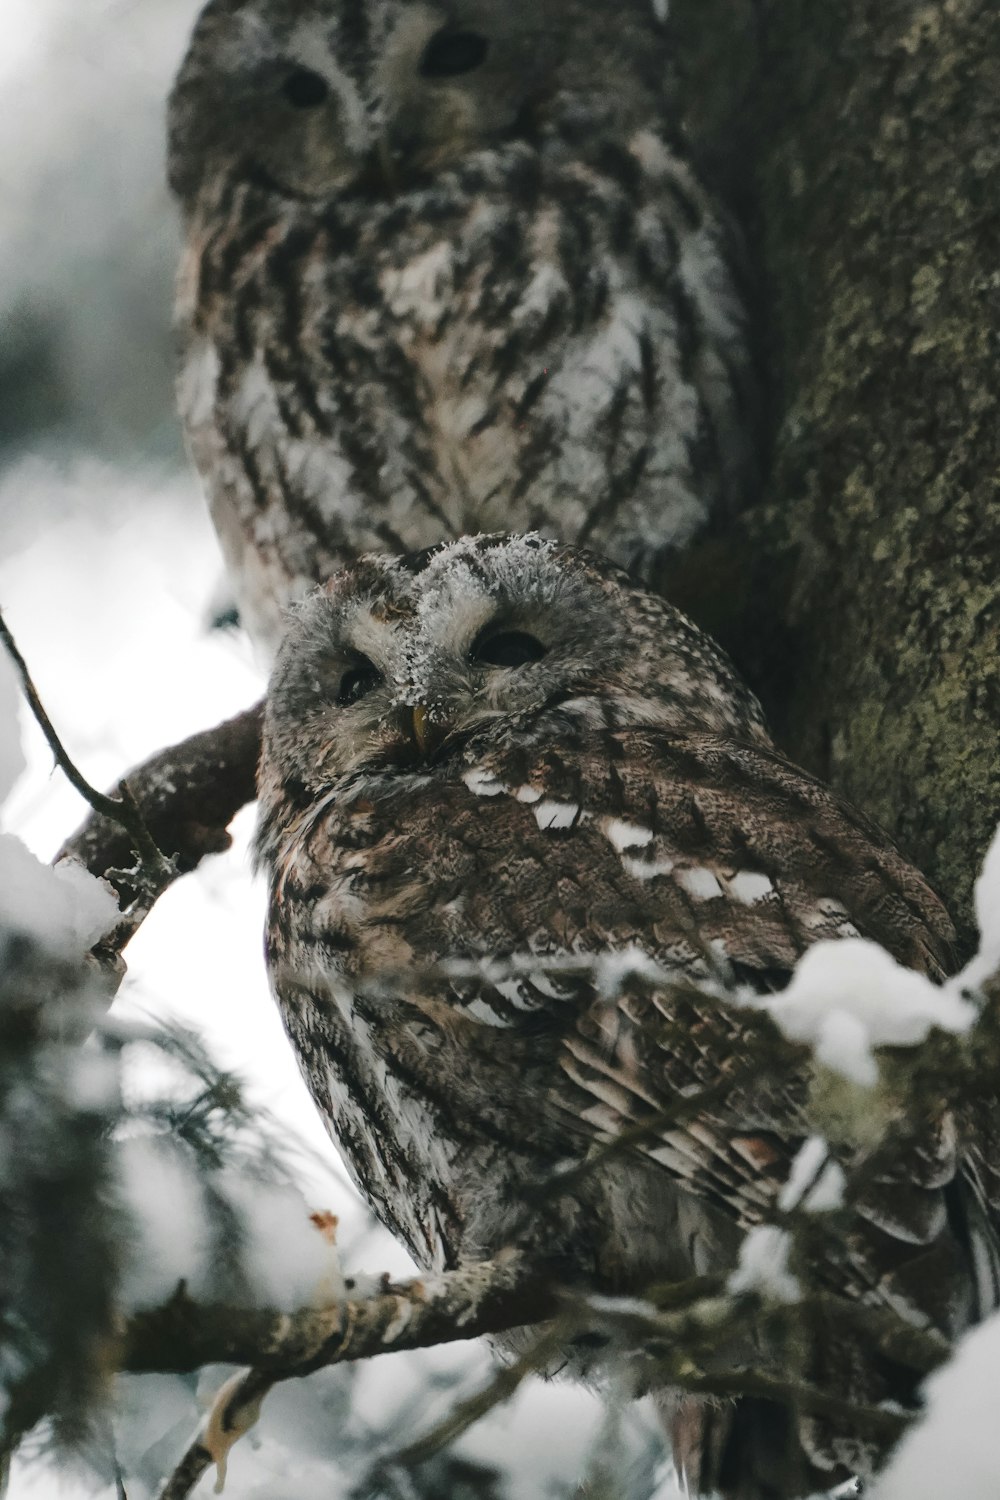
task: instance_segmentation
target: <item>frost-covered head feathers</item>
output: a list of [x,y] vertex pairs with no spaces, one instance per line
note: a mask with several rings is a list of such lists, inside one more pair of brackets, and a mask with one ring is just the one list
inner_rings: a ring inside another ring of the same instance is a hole
[[187,202],[220,171],[293,196],[316,198],[380,179],[383,190],[415,174],[432,173],[474,149],[535,130],[555,94],[603,97],[605,111],[640,122],[654,109],[664,77],[663,40],[650,0],[626,0],[608,8],[577,0],[448,0],[433,5],[417,0],[211,0],[197,25],[170,103],[170,177],[175,190]]
[[549,727],[556,713],[566,728],[656,726],[681,734],[710,733],[770,744],[759,705],[720,650],[677,610],[595,555],[528,535],[469,538],[401,558],[365,556],[298,607],[291,621],[270,683],[262,773],[318,791],[356,773],[396,767],[400,774],[426,770],[469,742],[513,734],[529,737]]

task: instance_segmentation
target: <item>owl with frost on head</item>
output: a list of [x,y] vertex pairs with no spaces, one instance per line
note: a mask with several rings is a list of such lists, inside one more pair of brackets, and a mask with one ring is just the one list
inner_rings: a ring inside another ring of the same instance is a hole
[[[269,878],[268,962],[281,1013],[314,1099],[363,1193],[422,1266],[451,1267],[512,1245],[562,1264],[583,1284],[632,1294],[656,1283],[731,1271],[745,1231],[774,1217],[793,1161],[812,1129],[808,1104],[813,1065],[805,1055],[762,1071],[753,1026],[725,994],[783,990],[802,954],[823,940],[873,939],[901,964],[937,979],[950,971],[953,927],[921,875],[867,819],[776,752],[757,703],[720,650],[679,612],[601,558],[535,537],[474,538],[400,558],[366,556],[297,607],[269,684],[260,775],[259,859]],[[922,1114],[904,1147],[845,1156],[850,1193],[814,1270],[822,1291],[899,1320],[902,1342],[873,1351],[846,1316],[801,1312],[803,1377],[824,1407],[753,1396],[722,1407],[691,1396],[670,1406],[677,1456],[693,1489],[741,1500],[788,1500],[871,1470],[884,1450],[851,1409],[914,1403],[920,1376],[904,1359],[909,1326],[949,1340],[996,1305],[1000,1254],[996,1211],[983,1203],[990,1151],[980,1120],[958,1119],[942,1104]],[[734,1340],[726,1355],[751,1383],[788,1381],[784,1349]]]
[[266,647],[278,640],[282,606],[364,551],[403,552],[483,529],[530,529],[595,548],[651,579],[713,521],[738,506],[752,479],[752,385],[733,234],[689,157],[668,87],[669,39],[652,0],[211,0],[199,19],[169,102],[170,179],[182,207],[186,244],[179,284],[181,410],[247,624]]

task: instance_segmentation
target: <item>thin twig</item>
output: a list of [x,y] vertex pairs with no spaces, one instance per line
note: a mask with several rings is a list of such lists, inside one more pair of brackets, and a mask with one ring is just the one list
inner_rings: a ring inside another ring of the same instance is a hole
[[414,1441],[385,1458],[376,1466],[378,1470],[413,1467],[425,1462],[461,1436],[481,1418],[513,1396],[525,1379],[545,1368],[561,1353],[580,1327],[579,1318],[567,1312],[546,1328],[525,1353],[510,1364],[500,1366],[488,1382],[470,1396],[457,1402],[442,1420]]
[[172,865],[153,840],[136,802],[123,782],[122,800],[118,801],[97,790],[83,775],[67,752],[42,703],[25,660],[0,610],[0,637],[17,669],[24,692],[32,712],[56,761],[72,785],[96,812],[115,821],[124,828],[134,842],[135,851],[156,881],[168,878],[172,872]]

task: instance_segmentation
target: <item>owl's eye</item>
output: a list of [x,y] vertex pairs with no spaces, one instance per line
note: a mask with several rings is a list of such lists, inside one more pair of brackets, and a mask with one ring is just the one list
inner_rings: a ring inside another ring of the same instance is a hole
[[477,641],[470,650],[470,660],[477,663],[507,668],[513,668],[539,660],[546,655],[546,648],[534,637],[521,631],[509,631],[488,636]]
[[297,109],[309,110],[318,107],[324,103],[329,94],[329,86],[323,77],[310,69],[299,67],[290,72],[282,84],[282,92],[287,102]]
[[483,63],[489,50],[489,40],[476,32],[441,30],[432,36],[426,46],[419,63],[419,72],[422,77],[434,78],[458,76],[473,71]]
[[337,698],[338,706],[348,706],[357,702],[368,694],[383,681],[382,675],[370,661],[362,657],[356,666],[344,673],[340,681]]

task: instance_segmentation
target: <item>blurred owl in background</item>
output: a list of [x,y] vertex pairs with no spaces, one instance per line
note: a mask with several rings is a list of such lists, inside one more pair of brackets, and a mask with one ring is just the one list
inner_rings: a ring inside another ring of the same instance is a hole
[[[754,1031],[718,990],[780,991],[803,952],[822,939],[872,938],[902,964],[938,979],[950,968],[952,927],[941,902],[875,826],[775,752],[756,701],[718,648],[682,615],[602,559],[536,537],[477,537],[402,558],[366,556],[299,607],[282,645],[267,698],[257,854],[269,877],[268,965],[285,1024],[318,1107],[364,1194],[423,1266],[450,1267],[512,1245],[562,1261],[585,1283],[626,1291],[732,1268],[745,1230],[770,1218],[808,1124],[809,1059],[779,1077],[751,1065]],[[959,1127],[942,1107],[901,1155],[869,1154],[818,1272],[826,1289],[952,1338],[996,1301],[997,1230],[982,1203],[978,1129]],[[822,1419],[759,1398],[718,1406],[683,1397],[674,1410],[674,1437],[692,1487],[750,1500],[802,1495],[871,1468],[882,1455],[850,1418],[850,1403],[912,1402],[920,1374],[855,1343],[856,1328],[829,1317],[824,1339],[809,1351],[808,1378],[844,1406]],[[646,983],[607,984],[584,960],[627,955]],[[787,1377],[780,1354],[732,1349],[732,1364]],[[593,1150],[648,1121],[648,1132],[630,1153],[593,1161]],[[590,1168],[560,1193],[558,1172],[587,1160]]]
[[182,205],[186,240],[177,307],[183,343],[180,407],[247,625],[266,650],[281,636],[281,606],[365,551],[405,552],[474,531],[529,529],[598,549],[650,579],[712,521],[733,512],[752,483],[753,388],[733,235],[688,158],[668,86],[668,41],[652,0],[210,0],[198,23],[169,104],[170,181]]

